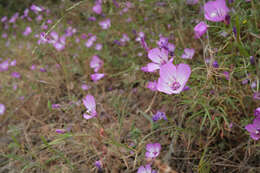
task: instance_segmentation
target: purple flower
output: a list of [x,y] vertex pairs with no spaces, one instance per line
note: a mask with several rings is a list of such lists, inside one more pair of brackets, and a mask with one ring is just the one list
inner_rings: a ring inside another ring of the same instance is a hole
[[0,104],[0,115],[3,115],[5,111],[5,109],[6,109],[4,104]]
[[95,162],[95,165],[98,169],[99,170],[103,169],[102,168],[102,162],[99,160]]
[[157,111],[156,115],[155,113],[152,118],[155,123],[156,121],[164,119],[164,120],[168,120],[164,112]]
[[226,4],[225,0],[217,0],[215,1],[208,1],[204,6],[204,15],[206,19],[213,22],[217,22],[224,21],[227,14],[228,14],[229,10]]
[[192,59],[193,55],[194,57],[195,51],[195,50],[191,48],[192,49],[188,48],[186,48],[185,47],[184,52],[181,57],[184,59]]
[[257,85],[256,81],[253,81],[251,84],[251,88],[253,89],[257,87]]
[[146,151],[145,156],[148,158],[156,158],[160,153],[161,147],[160,143],[150,143],[146,145]]
[[36,65],[34,64],[33,64],[30,69],[33,70],[37,69],[36,68]]
[[207,28],[207,24],[205,22],[201,21],[201,22],[197,24],[194,28],[195,37],[198,38],[200,38],[205,32],[206,34]]
[[97,43],[95,47],[96,50],[100,51],[103,47],[103,45],[99,43]]
[[34,5],[31,5],[30,9],[35,13],[37,13],[43,11],[43,9],[42,8],[37,6],[33,4]]
[[218,68],[219,66],[218,62],[216,61],[214,61],[212,65],[214,68]]
[[82,84],[81,87],[82,90],[87,90],[91,88],[90,86],[86,84]]
[[260,100],[260,92],[256,93],[254,93],[253,98],[253,99],[258,100]]
[[9,66],[9,62],[7,59],[5,62],[4,60],[1,64],[0,62],[0,72],[5,71],[7,71]]
[[103,21],[99,22],[99,24],[102,28],[103,29],[108,29],[111,25],[110,19],[106,19]]
[[64,134],[66,131],[66,129],[56,129],[55,132],[60,134]]
[[85,111],[87,112],[83,114],[83,117],[88,120],[89,119],[90,119],[96,116],[97,115],[96,108],[96,103],[94,97],[91,95],[89,94],[83,99],[83,103],[87,110]]
[[59,104],[52,104],[52,109],[57,109],[61,107],[61,105]]
[[1,18],[1,22],[3,23],[7,21],[9,19],[7,18],[9,17],[5,16]]
[[9,23],[15,23],[18,17],[19,17],[19,13],[18,12],[16,13],[10,18]]
[[121,43],[124,43],[130,41],[130,39],[127,34],[123,34],[122,38],[120,40]]
[[161,67],[160,72],[160,76],[158,80],[157,86],[157,90],[161,92],[163,92],[167,94],[177,94],[181,92],[185,86],[185,85],[188,80],[191,73],[191,70],[189,65],[185,64],[180,64],[176,66],[169,62]]
[[148,88],[152,91],[157,91],[157,82],[155,81],[151,82],[153,81],[149,81],[146,87],[147,88]]
[[260,107],[259,107],[255,110],[254,114],[256,117],[260,117]]
[[90,37],[85,44],[85,45],[87,48],[91,47],[96,40],[96,36],[94,35]]
[[31,27],[27,26],[29,27],[26,27],[25,31],[23,33],[24,36],[28,36],[32,31]]
[[16,66],[16,60],[14,60],[10,62],[10,66]]
[[21,77],[20,73],[16,72],[12,72],[11,76],[15,78],[20,78]]
[[250,133],[250,137],[254,140],[258,140],[260,137],[260,117],[258,117],[254,119],[253,124],[249,124],[244,128]]
[[101,3],[96,3],[93,7],[92,9],[94,13],[95,12],[97,14],[101,14],[102,12],[102,8]]
[[157,44],[159,48],[163,48],[167,47],[168,43],[168,38],[166,37],[161,36],[159,40],[158,42],[157,40]]
[[137,173],[155,173],[158,171],[152,170],[151,165],[147,164],[144,168],[144,166],[140,166],[138,169]]
[[95,73],[97,73],[102,66],[103,66],[104,62],[96,55],[95,54],[92,58],[92,60],[90,62],[90,67],[93,68]]
[[91,79],[95,82],[101,79],[106,75],[102,73],[94,73],[96,74],[91,74]]
[[172,61],[173,59],[168,60],[168,51],[167,51],[164,49],[155,48],[148,51],[148,57],[152,62],[153,63],[148,63],[144,68],[143,66],[141,70],[145,72],[154,72],[159,69],[160,69],[161,66],[167,63]]
[[228,71],[224,71],[223,73],[227,81],[228,79],[229,81],[230,77],[229,72]]

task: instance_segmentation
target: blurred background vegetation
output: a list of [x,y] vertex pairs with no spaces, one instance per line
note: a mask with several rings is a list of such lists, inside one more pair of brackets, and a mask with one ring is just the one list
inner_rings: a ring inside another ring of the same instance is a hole
[[14,12],[21,12],[25,9],[29,7],[30,7],[31,4],[46,5],[62,3],[62,0],[0,0],[0,16],[1,16],[5,15],[10,16],[14,14]]

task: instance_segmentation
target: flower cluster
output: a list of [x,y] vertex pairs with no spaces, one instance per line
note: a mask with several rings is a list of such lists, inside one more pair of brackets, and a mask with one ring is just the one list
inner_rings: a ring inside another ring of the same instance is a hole
[[258,107],[255,111],[254,116],[255,114],[255,118],[252,124],[248,124],[245,128],[250,134],[250,136],[253,140],[257,140],[260,139],[260,107]]

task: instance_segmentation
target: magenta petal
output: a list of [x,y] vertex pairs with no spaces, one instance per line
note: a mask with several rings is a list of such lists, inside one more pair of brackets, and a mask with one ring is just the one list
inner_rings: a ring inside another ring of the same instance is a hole
[[88,94],[83,100],[83,103],[86,108],[88,112],[95,112],[96,110],[96,103],[94,97],[92,95]]
[[177,73],[176,78],[178,82],[182,85],[182,89],[183,88],[188,80],[191,73],[191,69],[189,65],[185,64],[179,64],[177,67]]
[[90,119],[96,116],[89,115],[84,113],[83,116],[86,120]]
[[91,79],[95,82],[101,79],[106,75],[102,73],[94,73],[96,74],[91,74]]
[[149,50],[148,54],[148,58],[154,62],[155,63],[160,64],[164,61],[167,61],[168,59],[168,55],[167,51],[163,51],[162,49],[162,52],[159,48],[156,48]]

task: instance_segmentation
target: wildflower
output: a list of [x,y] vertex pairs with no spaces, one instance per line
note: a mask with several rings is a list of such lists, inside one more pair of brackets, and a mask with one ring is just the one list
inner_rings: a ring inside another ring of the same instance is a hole
[[51,43],[57,51],[60,51],[64,49],[65,47],[66,41],[66,37],[65,35],[60,37],[59,37],[58,33],[57,33],[54,31],[50,33],[50,35],[52,38],[52,40],[49,40],[49,43]]
[[186,48],[185,47],[184,52],[181,57],[184,59],[192,59],[193,55],[194,57],[195,51],[195,50],[191,48],[192,49],[188,48]]
[[205,22],[201,21],[201,22],[197,24],[194,28],[195,36],[196,38],[200,38],[207,30],[207,24]]
[[214,68],[218,68],[219,66],[218,62],[216,61],[215,60],[212,64],[212,65]]
[[159,40],[158,42],[157,40],[157,44],[159,48],[162,48],[167,47],[168,43],[168,38],[166,37],[161,36]]
[[147,164],[144,168],[144,166],[139,167],[137,173],[155,173],[158,171],[152,170],[151,165]]
[[130,39],[127,34],[123,34],[122,38],[120,40],[121,43],[129,42],[130,40]]
[[15,78],[20,78],[21,77],[20,73],[16,72],[12,72],[11,76]]
[[9,17],[5,16],[1,18],[1,22],[4,23],[9,19],[7,18]]
[[229,81],[230,77],[229,72],[228,71],[224,71],[223,73],[227,81],[228,79]]
[[101,14],[102,12],[102,8],[101,3],[96,3],[93,7],[92,9],[94,13],[95,12],[97,14]]
[[95,47],[96,50],[100,51],[103,47],[103,45],[99,43],[97,43]]
[[90,86],[86,84],[82,84],[81,87],[82,90],[87,90],[91,88]]
[[260,117],[260,107],[259,107],[255,110],[254,114],[256,117]]
[[256,93],[254,93],[253,98],[253,99],[258,100],[260,100],[260,92]]
[[0,104],[0,115],[3,115],[5,111],[5,105],[4,104]]
[[36,69],[36,65],[34,63],[30,68],[31,70],[35,70]]
[[16,60],[14,60],[10,62],[10,66],[16,66]]
[[7,60],[1,63],[0,64],[0,72],[5,71],[7,71],[9,66],[9,61]]
[[102,28],[103,29],[107,29],[111,26],[111,22],[110,19],[106,19],[106,20],[99,22],[99,24]]
[[23,33],[24,36],[27,36],[32,32],[31,27],[27,26],[29,27],[26,27],[25,31]]
[[18,17],[19,17],[19,13],[18,12],[16,13],[10,18],[9,23],[15,23]]
[[256,81],[253,81],[250,86],[251,86],[252,90],[253,89],[257,87],[257,85]]
[[160,153],[161,147],[160,143],[150,143],[146,145],[146,152],[145,154],[147,158],[156,158]]
[[254,140],[258,140],[260,137],[260,117],[258,117],[254,119],[253,124],[249,124],[244,128],[250,133],[250,137]]
[[152,118],[155,123],[156,121],[164,119],[164,120],[168,120],[164,112],[157,111],[156,115],[155,113]]
[[103,66],[104,62],[96,55],[95,54],[92,58],[92,60],[90,62],[90,67],[93,68],[95,73],[99,71],[99,69]]
[[176,66],[174,65],[170,62],[168,62],[168,63],[162,66],[160,70],[160,76],[158,80],[157,86],[157,90],[161,92],[163,92],[167,94],[177,94],[181,92],[185,86],[185,85],[188,80],[191,73],[191,70],[189,65],[185,64],[180,64]]
[[101,79],[106,75],[102,73],[94,73],[96,74],[91,74],[91,79],[95,82]]
[[173,59],[168,60],[168,51],[167,51],[164,49],[155,48],[148,51],[148,57],[151,61],[152,59],[152,63],[148,63],[147,66],[141,68],[145,72],[153,72],[159,69],[160,69],[161,66],[167,63],[172,61]]
[[224,21],[229,11],[228,6],[227,8],[225,0],[216,0],[214,1],[208,1],[204,6],[204,15],[206,19],[213,22],[217,22]]
[[85,111],[87,112],[83,114],[83,117],[88,120],[89,119],[90,119],[96,116],[97,114],[96,109],[96,105],[94,97],[92,95],[88,94],[83,100],[83,103],[87,110]]
[[95,162],[95,165],[98,169],[99,170],[103,169],[102,168],[102,164],[101,160],[99,160]]
[[250,61],[251,65],[255,65],[256,64],[256,60],[255,60],[254,56],[250,56]]
[[61,105],[59,104],[52,104],[52,109],[57,109],[61,107]]
[[56,129],[55,132],[60,134],[64,134],[66,131],[66,129]]
[[157,91],[157,82],[155,81],[151,82],[153,81],[149,81],[146,87],[147,88],[148,88],[152,91]]
[[94,35],[95,36],[91,36],[87,41],[85,44],[85,46],[89,48],[90,47],[91,47],[96,40],[96,36]]
[[35,13],[37,13],[43,11],[43,9],[42,8],[37,6],[33,4],[34,5],[31,5],[30,9]]

